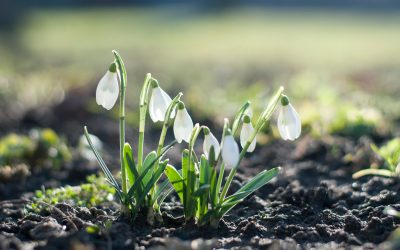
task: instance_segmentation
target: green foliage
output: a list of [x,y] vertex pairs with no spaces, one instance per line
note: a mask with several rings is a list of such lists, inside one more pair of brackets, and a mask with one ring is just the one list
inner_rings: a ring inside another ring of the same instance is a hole
[[11,164],[16,161],[23,161],[31,158],[36,148],[35,143],[27,136],[22,135],[18,135],[14,133],[12,133],[0,139],[0,165],[7,165]]
[[54,168],[58,168],[73,158],[64,140],[57,135],[52,129],[34,129],[30,131],[29,136],[12,133],[0,139],[0,165],[12,165],[16,163],[27,163],[31,165],[49,167]]
[[381,157],[384,161],[384,165],[382,168],[378,169],[372,166],[368,169],[361,170],[353,174],[353,178],[358,178],[365,175],[378,175],[390,177],[396,177],[400,176],[400,138],[394,138],[381,147],[377,147],[375,144],[371,144],[372,150]]
[[47,204],[54,205],[58,203],[66,203],[72,205],[88,207],[88,208],[93,207],[104,205],[111,202],[114,199],[115,191],[105,180],[103,176],[92,175],[87,177],[87,183],[82,184],[78,186],[67,186],[59,188],[51,189],[47,189],[39,190],[35,191],[35,195],[33,198],[33,202],[27,208],[32,210],[37,211],[47,207]]
[[[254,177],[233,194],[227,197],[226,196],[241,159],[243,158],[251,141],[244,147],[240,155],[240,159],[236,166],[231,171],[221,191],[224,172],[224,162],[219,163],[221,159],[220,155],[216,157],[214,149],[212,146],[207,159],[203,153],[199,159],[194,151],[194,145],[200,132],[201,128],[197,123],[193,129],[188,148],[182,152],[182,170],[178,171],[175,167],[168,165],[165,171],[166,176],[177,193],[179,198],[183,205],[184,209],[184,214],[186,221],[197,220],[199,225],[209,225],[216,227],[223,216],[238,204],[251,194],[266,184],[279,174],[279,168],[274,168],[270,170],[265,170]],[[254,136],[268,123],[279,102],[284,88],[280,88],[271,100],[267,107],[258,119]],[[230,129],[234,135],[243,122],[242,117],[251,104],[247,102],[238,110],[231,128],[226,121],[223,134]]]
[[396,168],[399,163],[400,165],[400,138],[394,138],[381,147],[379,148],[374,144],[371,145],[371,147],[374,151],[375,152],[383,158],[385,162],[387,168],[392,171],[396,171]]

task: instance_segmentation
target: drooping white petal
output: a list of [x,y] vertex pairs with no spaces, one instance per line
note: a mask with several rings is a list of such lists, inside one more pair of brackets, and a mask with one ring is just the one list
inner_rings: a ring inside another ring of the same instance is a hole
[[163,90],[159,87],[156,87],[152,89],[152,93],[150,98],[149,107],[149,113],[151,118],[153,122],[164,121],[166,111],[167,111],[168,107],[171,103],[172,101],[168,94]]
[[282,108],[279,114],[277,124],[282,139],[287,140],[294,140],[298,138],[300,136],[301,132],[301,122],[300,118],[298,114],[291,104],[286,105],[282,107]]
[[[250,138],[252,135],[254,131],[254,129],[251,123],[243,123],[240,135],[240,142],[243,149],[247,143],[251,138]],[[247,150],[247,152],[253,152],[256,146],[256,138],[254,138]]]
[[218,141],[214,135],[210,132],[209,134],[205,135],[203,145],[203,150],[204,154],[206,157],[206,158],[210,157],[208,156],[212,146],[214,148],[215,158],[218,158],[218,156],[220,152],[220,146]]
[[173,128],[175,137],[178,142],[179,143],[181,143],[183,139],[184,141],[189,142],[190,138],[193,128],[193,122],[190,116],[185,108],[183,109],[179,109],[177,110]]
[[231,135],[226,135],[223,140],[223,143],[221,152],[224,164],[226,169],[230,169],[236,166],[239,160],[239,148],[233,136]]
[[119,92],[118,77],[116,72],[113,72],[107,71],[103,77],[101,79],[98,84],[96,91],[96,100],[97,104],[103,106],[105,109],[110,110],[115,104],[118,98],[119,94]]

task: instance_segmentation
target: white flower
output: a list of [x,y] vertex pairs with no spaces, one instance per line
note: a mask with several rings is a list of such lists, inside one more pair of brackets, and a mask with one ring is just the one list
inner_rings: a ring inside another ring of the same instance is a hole
[[294,140],[296,139],[300,136],[301,132],[301,122],[300,118],[298,114],[291,104],[290,104],[288,99],[286,96],[282,96],[281,103],[282,103],[282,107],[278,117],[277,125],[282,139],[287,140]]
[[[254,128],[252,124],[251,123],[250,118],[247,114],[243,119],[243,123],[240,135],[240,142],[243,149],[247,143],[251,138],[252,134],[253,136]],[[256,146],[256,138],[254,138],[247,150],[247,152],[253,152]]]
[[181,143],[183,139],[184,141],[189,142],[190,138],[193,128],[193,122],[184,105],[182,102],[179,102],[178,105],[175,119],[173,128],[175,137],[179,144],[180,143]]
[[96,91],[96,100],[97,104],[103,106],[105,109],[110,110],[115,104],[118,98],[119,94],[118,76],[116,70],[116,66],[114,62],[110,67],[109,69],[101,79],[98,84]]
[[225,165],[226,169],[230,169],[234,167],[238,164],[239,158],[239,148],[234,138],[230,132],[231,131],[227,131],[227,134],[225,135],[223,140],[221,153],[222,155],[223,161]]
[[216,159],[217,159],[220,152],[220,146],[218,141],[214,135],[212,134],[208,128],[205,128],[204,131],[204,135],[203,150],[204,154],[206,157],[207,158],[209,157],[209,153],[212,146],[214,149],[215,160]]
[[[152,92],[150,99],[149,106],[149,113],[152,120],[155,123],[159,121],[164,121],[165,115],[168,108],[172,101],[170,97],[165,91],[160,88],[158,84],[157,85],[153,87]],[[171,112],[171,117],[174,117],[175,113],[175,111]]]

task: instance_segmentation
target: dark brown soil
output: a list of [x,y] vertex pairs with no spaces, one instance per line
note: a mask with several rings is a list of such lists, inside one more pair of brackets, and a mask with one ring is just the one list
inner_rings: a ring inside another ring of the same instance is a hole
[[[58,204],[42,214],[25,213],[26,200],[20,199],[22,193],[31,191],[36,185],[27,185],[17,192],[12,192],[8,197],[15,200],[5,200],[1,196],[0,209],[0,249],[132,249],[141,248],[164,249],[201,249],[224,248],[257,249],[374,249],[391,247],[385,243],[392,231],[400,226],[400,219],[384,214],[385,207],[390,205],[400,211],[400,182],[396,179],[380,177],[364,177],[356,182],[350,177],[354,171],[367,166],[374,160],[370,151],[368,138],[352,139],[337,137],[329,137],[317,140],[306,136],[295,144],[277,140],[260,147],[244,161],[231,188],[236,189],[250,177],[262,170],[281,165],[283,169],[279,176],[235,208],[223,218],[218,229],[198,228],[192,224],[184,224],[182,216],[182,208],[176,196],[169,197],[162,207],[164,225],[150,226],[142,222],[132,222],[118,218],[117,208],[98,208],[74,207],[64,204]],[[57,178],[52,175],[33,174],[26,182],[37,183],[54,180],[59,184],[71,181],[82,180],[85,173],[79,173],[79,177]],[[115,124],[102,116],[104,126],[95,127],[97,134],[107,135],[107,130],[113,126],[109,135],[115,133]],[[108,221],[112,222],[111,227],[96,234],[86,233],[86,227],[94,224],[103,226]],[[59,131],[65,132],[67,126],[76,126],[72,121],[63,125],[57,124]],[[69,177],[73,171],[71,167],[63,170]],[[86,123],[96,124],[99,120],[92,121]],[[14,186],[2,187],[6,190]],[[112,136],[108,141],[115,142]],[[110,151],[112,155],[117,153]]]

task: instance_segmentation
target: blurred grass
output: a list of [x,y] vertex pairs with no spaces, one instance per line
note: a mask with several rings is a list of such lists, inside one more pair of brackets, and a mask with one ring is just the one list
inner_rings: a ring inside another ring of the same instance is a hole
[[[240,9],[219,13],[202,13],[187,9],[164,8],[160,9],[100,9],[34,10],[13,37],[11,45],[0,44],[0,52],[9,60],[0,60],[0,96],[12,96],[22,106],[33,107],[62,100],[64,93],[62,89],[91,84],[94,93],[95,85],[112,59],[111,50],[116,49],[122,54],[128,69],[128,79],[130,86],[128,90],[128,104],[133,107],[137,105],[139,88],[146,72],[151,72],[172,95],[184,90],[184,100],[200,120],[208,114],[222,122],[222,117],[231,115],[247,98],[255,100],[256,110],[266,104],[268,94],[275,90],[270,86],[284,85],[296,98],[294,102],[307,101],[316,93],[338,92],[333,95],[339,96],[333,102],[340,101],[342,96],[352,104],[352,94],[341,95],[349,91],[359,91],[376,94],[377,90],[385,97],[391,98],[399,89],[400,71],[400,14],[395,12],[379,12],[333,11],[309,9]],[[391,115],[400,117],[399,111],[394,110]],[[367,101],[369,105],[373,102],[370,95]],[[312,81],[309,88],[306,81]],[[303,79],[305,74],[312,77]]]

